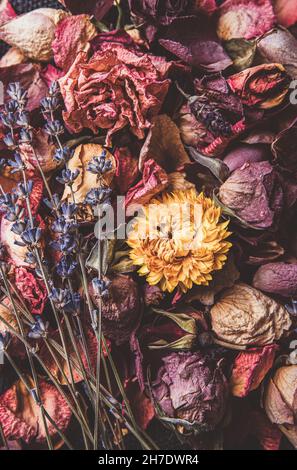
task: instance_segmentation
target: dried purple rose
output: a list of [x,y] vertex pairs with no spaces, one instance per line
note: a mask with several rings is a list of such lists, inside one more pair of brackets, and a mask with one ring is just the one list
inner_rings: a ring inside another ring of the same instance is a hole
[[256,273],[253,279],[253,285],[258,289],[262,291],[274,294],[278,294],[285,297],[289,297],[297,295],[297,263],[291,264],[283,262],[277,263],[271,263],[261,266]]
[[179,352],[169,354],[163,358],[163,366],[159,369],[156,380],[152,383],[152,392],[155,403],[156,409],[160,411],[159,416],[167,418],[173,423],[198,432],[208,432],[214,430],[218,424],[222,421],[226,411],[228,392],[228,385],[219,363],[207,356],[202,355],[200,352]]
[[283,205],[283,192],[278,175],[269,162],[248,163],[236,170],[231,175],[220,188],[219,193],[219,197],[222,203],[232,210],[242,219],[247,223],[259,229],[267,229],[271,228],[277,224]]

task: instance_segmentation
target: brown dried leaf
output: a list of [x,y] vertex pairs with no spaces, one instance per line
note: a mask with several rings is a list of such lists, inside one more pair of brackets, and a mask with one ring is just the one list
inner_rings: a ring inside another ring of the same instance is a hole
[[145,162],[150,159],[154,159],[158,164],[168,172],[172,172],[178,169],[190,161],[182,143],[179,130],[175,123],[166,115],[160,115],[155,118],[140,154],[139,165],[140,170],[142,171]]

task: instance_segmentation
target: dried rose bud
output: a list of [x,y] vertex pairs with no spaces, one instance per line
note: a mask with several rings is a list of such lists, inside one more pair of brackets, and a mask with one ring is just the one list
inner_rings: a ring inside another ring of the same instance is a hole
[[224,292],[220,299],[212,308],[210,312],[212,325],[212,328],[218,339],[230,344],[230,346],[263,346],[274,342],[280,339],[291,326],[290,316],[285,308],[253,287],[242,283],[238,283],[231,288]]
[[281,104],[285,97],[288,91],[290,83],[290,78],[286,73],[284,68],[281,64],[274,63],[270,64],[265,64],[249,68],[243,71],[229,77],[227,81],[232,91],[238,95],[241,99],[243,104],[261,109],[271,109]]
[[257,228],[266,229],[270,228],[277,223],[282,208],[283,200],[283,191],[277,174],[269,162],[260,162],[256,163],[247,163],[242,167],[234,171],[231,175],[220,188],[219,192],[219,196],[222,203],[234,211],[241,219]]
[[164,299],[165,295],[165,293],[157,286],[152,286],[146,283],[145,282],[144,289],[144,300],[146,307],[159,305],[162,300]]
[[256,273],[253,279],[253,285],[258,289],[262,291],[274,294],[278,294],[285,297],[289,297],[297,295],[297,264],[291,264],[283,262],[277,263],[271,263],[261,266]]
[[49,61],[52,57],[52,43],[54,36],[56,26],[61,19],[67,15],[66,11],[49,8],[40,8],[15,18],[3,25],[0,29],[0,39],[6,42],[11,46],[19,48],[28,58],[38,61]]
[[208,432],[214,430],[222,420],[226,412],[228,392],[228,385],[225,377],[219,364],[208,356],[204,356],[199,352],[180,352],[178,353],[172,353],[162,358],[163,366],[159,369],[156,380],[152,383],[152,392],[157,411],[161,420],[162,417],[171,419],[172,423],[200,432]]
[[297,365],[292,365],[279,368],[269,382],[265,392],[264,401],[264,406],[269,419],[274,423],[278,425],[280,429],[286,436],[295,448],[297,448],[297,426],[296,422],[297,408],[297,402],[296,398],[297,394]]
[[[116,275],[109,281],[111,281],[108,287],[108,297],[106,297],[102,303],[102,329],[104,334],[118,345],[122,344],[129,341],[132,332],[135,328],[140,315],[140,301],[137,283],[130,277],[125,275]],[[93,287],[91,284],[90,292],[94,302],[98,304],[98,297],[95,292]]]

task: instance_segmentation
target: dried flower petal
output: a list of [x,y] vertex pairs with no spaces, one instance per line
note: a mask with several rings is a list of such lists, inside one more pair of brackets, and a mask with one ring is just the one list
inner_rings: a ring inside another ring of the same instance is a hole
[[154,159],[157,163],[168,172],[171,172],[177,170],[190,161],[182,143],[179,130],[172,120],[166,115],[160,115],[153,120],[152,125],[140,154],[139,163],[140,170],[143,169],[144,162],[150,159]]
[[270,345],[260,349],[251,349],[246,352],[240,353],[236,358],[233,366],[231,379],[232,395],[239,397],[245,397],[253,390],[257,389],[272,366],[274,361],[275,353],[277,349],[277,345]]
[[88,51],[90,46],[89,43],[97,34],[95,26],[91,22],[89,15],[78,15],[64,18],[58,24],[55,30],[55,38],[52,44],[54,55],[54,59],[57,66],[67,71],[68,71],[75,59],[78,53],[82,51]]
[[269,162],[260,162],[258,163],[247,163],[233,172],[229,178],[221,185],[219,192],[219,196],[222,203],[234,211],[242,219],[246,222],[258,228],[267,229],[278,223],[283,206],[283,190],[278,176],[274,169]]
[[[0,419],[6,439],[22,439],[28,444],[33,442],[42,443],[46,441],[46,436],[40,407],[35,402],[33,398],[21,380],[0,396]],[[63,398],[54,386],[42,380],[39,380],[42,401],[46,410],[61,431],[65,432],[69,424],[71,416],[71,411]],[[56,430],[51,423],[47,422],[49,433],[52,437],[58,436]],[[30,385],[34,388],[32,379],[28,378]]]

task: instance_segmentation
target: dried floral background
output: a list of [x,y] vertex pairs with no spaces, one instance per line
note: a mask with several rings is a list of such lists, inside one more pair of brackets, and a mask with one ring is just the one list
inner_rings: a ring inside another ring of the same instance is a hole
[[[297,448],[297,212],[297,0],[80,0],[40,1],[0,0],[0,291],[0,449],[250,449],[277,450]],[[111,238],[104,237],[104,220],[109,223],[116,212]],[[181,227],[176,206],[190,208]],[[153,217],[156,223],[152,232],[142,234]]]

